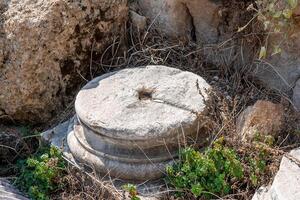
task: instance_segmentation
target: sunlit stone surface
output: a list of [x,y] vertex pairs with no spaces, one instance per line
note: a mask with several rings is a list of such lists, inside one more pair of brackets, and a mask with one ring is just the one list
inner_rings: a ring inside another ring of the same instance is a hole
[[180,146],[185,142],[192,139],[201,143],[207,141],[207,136],[202,129],[203,122],[201,117],[206,111],[205,101],[208,97],[207,92],[210,87],[203,78],[195,74],[163,66],[148,66],[146,67],[125,69],[103,75],[91,81],[78,93],[75,104],[76,116],[74,122],[69,128],[69,134],[67,140],[70,151],[76,159],[90,166],[98,172],[107,173],[114,177],[133,180],[148,180],[162,177],[166,164],[172,164]]

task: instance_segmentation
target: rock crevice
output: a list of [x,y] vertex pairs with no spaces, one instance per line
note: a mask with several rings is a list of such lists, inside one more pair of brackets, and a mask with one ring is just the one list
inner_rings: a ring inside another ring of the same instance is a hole
[[142,15],[146,16],[157,26],[159,30],[167,35],[172,37],[190,41],[195,41],[200,44],[208,44],[217,42],[218,38],[218,27],[220,19],[218,15],[218,11],[222,1],[200,0],[156,0],[152,1],[144,0],[137,1],[138,7]]

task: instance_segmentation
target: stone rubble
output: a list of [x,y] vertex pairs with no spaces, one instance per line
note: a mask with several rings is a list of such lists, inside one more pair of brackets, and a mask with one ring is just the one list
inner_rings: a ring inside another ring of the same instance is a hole
[[[144,16],[148,18],[151,22],[151,26],[153,26],[166,35],[171,38],[176,38],[182,41],[192,41],[209,48],[203,52],[208,62],[217,65],[235,63],[235,65],[243,65],[253,64],[252,74],[266,85],[271,88],[288,94],[294,87],[300,76],[300,28],[298,24],[293,28],[293,32],[286,39],[285,35],[275,34],[271,34],[268,38],[268,46],[270,47],[278,45],[278,41],[283,41],[280,47],[282,52],[275,55],[269,56],[261,62],[253,62],[259,49],[253,47],[249,44],[241,48],[233,42],[231,45],[230,41],[234,30],[227,32],[222,31],[224,27],[222,27],[222,12],[227,9],[222,3],[222,1],[204,0],[139,0],[134,7]],[[224,43],[230,43],[227,48],[214,51],[211,47],[217,45]],[[293,16],[299,16],[300,11],[300,6],[294,10]],[[299,99],[300,95],[294,91],[293,99]],[[268,55],[271,55],[273,50],[272,48],[268,48]],[[237,11],[234,16],[242,15],[241,11]],[[229,22],[234,24],[239,22]],[[236,20],[235,18],[231,19],[228,20]]]

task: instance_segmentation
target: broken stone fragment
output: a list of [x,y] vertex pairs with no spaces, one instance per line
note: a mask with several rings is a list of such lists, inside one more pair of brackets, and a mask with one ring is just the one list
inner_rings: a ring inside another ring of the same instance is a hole
[[275,104],[271,102],[267,101],[259,100],[252,106],[247,107],[239,116],[237,120],[237,132],[243,141],[252,140],[257,134],[265,136],[269,135],[275,137],[280,131],[282,127],[284,120],[284,110],[282,104]]
[[187,142],[192,138],[201,144],[207,142],[207,133],[202,129],[201,115],[205,115],[206,107],[205,102],[208,98],[207,91],[210,87],[203,78],[195,74],[163,66],[149,66],[137,68],[131,68],[105,74],[89,82],[78,94],[75,102],[76,118],[68,136],[68,144],[71,152],[76,159],[103,173],[108,173],[112,176],[127,179],[141,181],[155,179],[161,177],[164,172],[166,165],[173,163],[177,155],[178,149],[181,144]]

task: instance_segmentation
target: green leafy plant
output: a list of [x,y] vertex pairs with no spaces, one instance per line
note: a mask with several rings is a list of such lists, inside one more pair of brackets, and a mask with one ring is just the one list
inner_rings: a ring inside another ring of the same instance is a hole
[[[280,41],[272,46],[273,50],[272,51],[272,56],[281,52],[281,45],[286,38],[288,37],[289,33],[292,29],[294,24],[293,21],[293,13],[294,9],[298,6],[298,0],[257,0],[256,3],[257,6],[258,20],[262,22],[265,30],[272,34],[276,34],[281,33],[282,37]],[[267,55],[268,41],[268,37],[265,45],[261,47],[259,58],[265,58]]]
[[255,147],[256,151],[252,153],[250,157],[248,157],[247,162],[248,167],[249,165],[250,171],[250,180],[253,186],[258,186],[260,182],[260,177],[262,177],[265,172],[267,168],[267,160],[270,155],[268,148],[272,146],[273,145],[275,140],[274,137],[257,132],[255,135],[254,140],[252,144]]
[[125,184],[127,185],[123,185],[122,188],[129,193],[129,194],[131,198],[131,200],[139,200],[141,199],[137,196],[138,192],[137,194],[137,189],[135,185],[131,184]]
[[[293,13],[296,8],[297,8],[298,4],[298,0],[256,0],[254,4],[250,4],[247,10],[256,12],[253,17],[245,26],[238,29],[238,33],[239,32],[243,31],[253,20],[257,18],[263,25],[264,29],[267,33],[265,44],[261,46],[259,54],[259,59],[266,58],[270,48],[271,52],[271,56],[282,52],[281,47],[285,40],[287,39],[295,24]],[[271,34],[281,36],[276,39],[276,43],[272,44],[269,44],[268,39]]]
[[251,182],[254,186],[258,186],[259,182],[260,182],[259,177],[262,176],[266,169],[267,164],[266,161],[267,152],[265,149],[261,148],[262,149],[259,149],[258,153],[253,155],[253,156],[248,159],[249,160],[250,172],[250,177],[249,177]]
[[254,136],[254,141],[252,142],[257,143],[259,143],[264,144],[270,147],[274,144],[275,140],[275,139],[272,135],[264,134],[265,133],[256,132]]
[[32,199],[45,200],[49,199],[49,195],[50,193],[63,187],[59,181],[65,172],[66,168],[66,164],[62,157],[62,154],[57,148],[53,147],[49,148],[49,147],[41,150],[35,155],[25,160],[20,160],[18,163],[19,171],[19,175],[16,181],[16,184],[19,188],[28,193],[28,194]]
[[191,192],[196,197],[202,196],[208,198],[212,195],[224,195],[229,193],[231,189],[230,184],[233,180],[243,178],[243,168],[241,162],[238,160],[237,155],[234,150],[228,148],[223,145],[223,137],[215,142],[211,148],[206,149],[204,153],[201,153],[190,147],[184,149],[180,151],[180,161],[172,166],[168,166],[166,170],[167,172],[167,181],[177,189],[182,192]]

